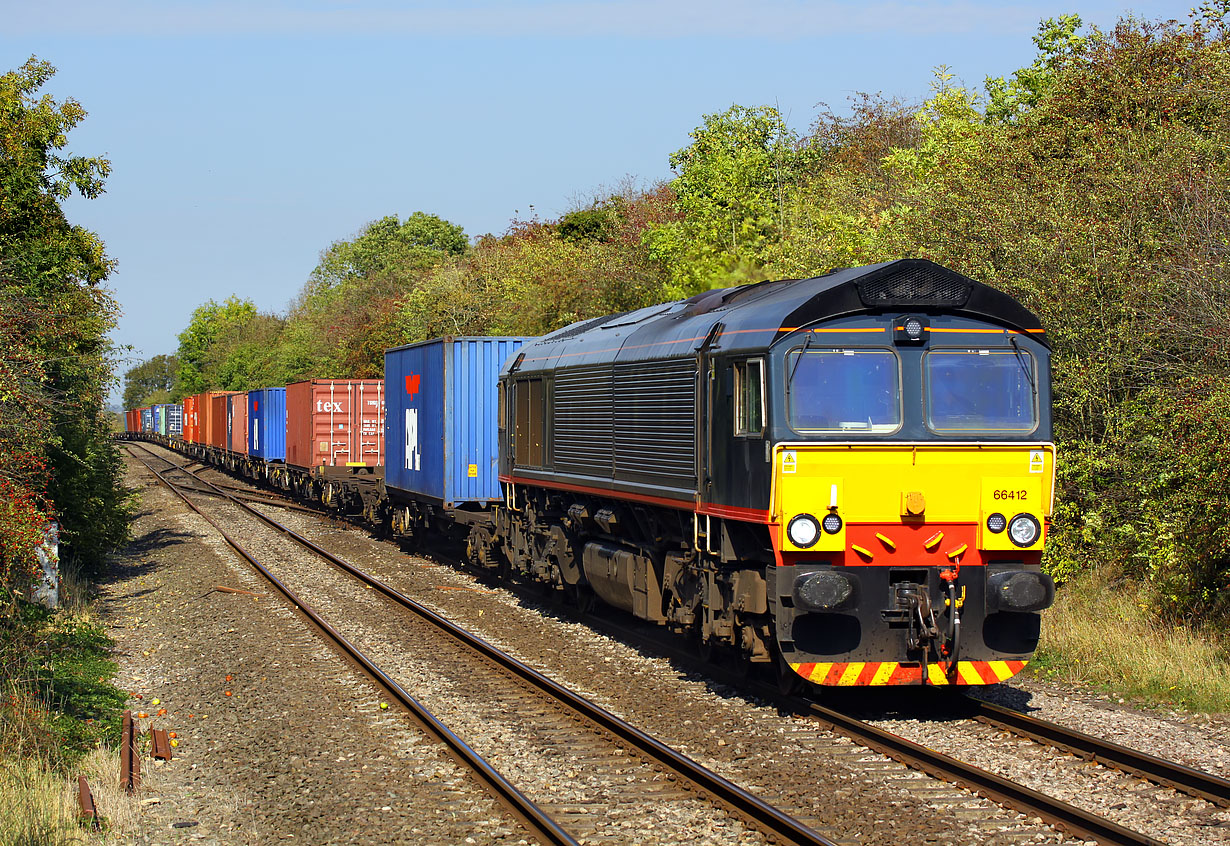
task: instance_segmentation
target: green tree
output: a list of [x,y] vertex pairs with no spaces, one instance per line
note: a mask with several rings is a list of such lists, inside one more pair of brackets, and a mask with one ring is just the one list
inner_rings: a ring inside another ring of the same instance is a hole
[[174,394],[179,365],[177,357],[171,355],[157,355],[131,368],[124,375],[123,405],[125,410],[153,404],[170,402]]
[[413,292],[432,271],[465,254],[470,246],[462,228],[432,214],[416,211],[403,222],[393,215],[370,223],[353,240],[336,242],[321,255],[321,259],[289,313],[280,348],[282,368],[288,379],[321,376],[344,378],[379,376],[383,371],[383,349],[401,342],[396,320],[399,303]]
[[253,301],[232,296],[220,304],[211,300],[195,309],[189,324],[178,336],[178,381],[174,397],[176,401],[185,396],[220,387],[217,371],[217,352],[214,348],[222,338],[230,336],[256,318],[257,311]]
[[1033,39],[1039,53],[1032,65],[1015,72],[1011,80],[1001,78],[987,78],[985,83],[988,99],[984,115],[988,122],[1006,122],[1014,120],[1023,112],[1036,106],[1050,88],[1056,73],[1065,63],[1078,61],[1088,43],[1087,37],[1077,34],[1083,23],[1078,14],[1071,14],[1044,20]]
[[309,297],[325,289],[334,288],[351,279],[391,274],[406,280],[440,263],[447,257],[461,255],[468,249],[468,240],[462,228],[434,215],[419,211],[410,215],[403,224],[396,216],[387,216],[368,224],[354,240],[336,242],[321,255],[321,259],[311,276],[305,292]]
[[[0,536],[16,538],[46,518],[60,521],[64,557],[92,565],[125,537],[129,513],[119,457],[110,438],[109,418],[104,414],[104,392],[111,378],[113,359],[107,333],[115,326],[116,304],[102,283],[114,266],[96,235],[67,221],[59,202],[75,194],[91,199],[100,195],[111,164],[104,158],[67,154],[68,133],[87,116],[75,99],[60,101],[38,93],[55,72],[51,65],[32,57],[20,69],[0,75],[0,325],[5,342],[0,350],[0,389],[5,399],[0,435],[0,466],[4,467]],[[21,579],[31,557],[24,543],[4,548],[0,579]]]
[[212,382],[221,390],[243,391],[284,384],[295,379],[286,377],[280,352],[286,322],[278,316],[261,313],[246,321],[229,324],[211,347],[206,358],[208,371],[213,374]]
[[704,124],[692,132],[693,143],[670,156],[670,164],[679,176],[672,182],[679,218],[656,226],[646,234],[652,257],[664,263],[670,274],[673,295],[686,296],[715,287],[763,279],[763,253],[778,240],[786,222],[786,197],[804,159],[798,140],[774,106],[751,108],[735,105],[723,113],[704,116]]

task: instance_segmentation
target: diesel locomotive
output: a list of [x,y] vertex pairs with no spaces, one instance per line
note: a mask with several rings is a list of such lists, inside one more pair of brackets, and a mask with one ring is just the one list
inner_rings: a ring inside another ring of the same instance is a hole
[[[382,431],[356,423],[311,430],[298,459],[288,445],[309,414],[262,391],[248,394],[247,435],[234,426],[231,440],[194,436],[185,414],[183,437],[157,436],[188,454],[270,483],[299,478],[293,489],[402,537],[440,531],[464,542],[470,562],[494,576],[535,580],[560,591],[581,607],[600,602],[691,637],[714,661],[772,669],[787,690],[806,686],[979,685],[1002,682],[1021,670],[1037,646],[1041,612],[1054,601],[1054,583],[1040,566],[1052,509],[1055,453],[1052,438],[1049,342],[1036,316],[1003,292],[926,260],[906,259],[809,278],[750,284],[574,324],[539,338],[447,338],[387,351],[383,390],[377,392]],[[356,388],[332,385],[338,410],[349,410]],[[345,431],[356,445],[336,459]]]
[[785,685],[978,685],[1000,682],[1020,671],[1038,644],[1039,612],[1052,603],[1055,587],[1040,562],[1052,507],[1055,450],[1051,438],[1049,345],[1038,319],[1008,295],[927,260],[902,260],[810,278],[746,285],[573,325],[526,343],[501,370],[498,413],[502,502],[489,525],[473,525],[469,544],[476,560],[553,582],[583,604],[593,598],[694,637],[703,649],[754,664],[776,662]]

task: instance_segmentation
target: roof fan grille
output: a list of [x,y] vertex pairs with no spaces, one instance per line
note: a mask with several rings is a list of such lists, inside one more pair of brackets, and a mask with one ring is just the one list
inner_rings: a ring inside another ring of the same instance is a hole
[[580,321],[555,331],[548,336],[551,341],[559,341],[574,337],[595,328],[609,321],[615,320],[631,312],[626,311],[616,314],[603,316],[588,320]]
[[969,285],[959,277],[936,267],[909,267],[872,279],[860,282],[858,286],[861,299],[869,306],[924,305],[947,306],[962,306],[969,295]]

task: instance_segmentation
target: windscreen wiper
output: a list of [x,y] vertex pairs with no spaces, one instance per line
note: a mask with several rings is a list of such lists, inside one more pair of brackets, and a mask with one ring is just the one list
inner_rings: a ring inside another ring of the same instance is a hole
[[1009,335],[1010,342],[1015,352],[1018,362],[1026,375],[1032,390],[1036,394],[1037,390],[1034,376],[1032,368],[1025,357],[1025,352],[1019,346],[1016,335]]
[[808,329],[804,345],[795,361],[791,369],[789,377],[787,381],[785,393],[788,397],[790,395],[792,383],[798,367],[802,359],[809,347],[812,336],[812,330]]

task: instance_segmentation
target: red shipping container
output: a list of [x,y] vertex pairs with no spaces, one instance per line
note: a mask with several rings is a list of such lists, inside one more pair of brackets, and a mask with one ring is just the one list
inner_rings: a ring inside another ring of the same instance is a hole
[[200,395],[191,395],[183,397],[183,421],[182,438],[187,443],[200,443],[199,428],[199,407]]
[[229,444],[229,449],[235,453],[248,454],[248,396],[246,391],[228,396],[228,412],[227,421]]
[[209,446],[227,449],[227,417],[228,397],[237,392],[225,392],[211,391],[202,395],[200,406],[201,430],[201,442]]
[[384,458],[384,410],[383,380],[339,380],[317,379],[288,385],[286,391],[287,415],[286,464],[304,467],[382,466]]

